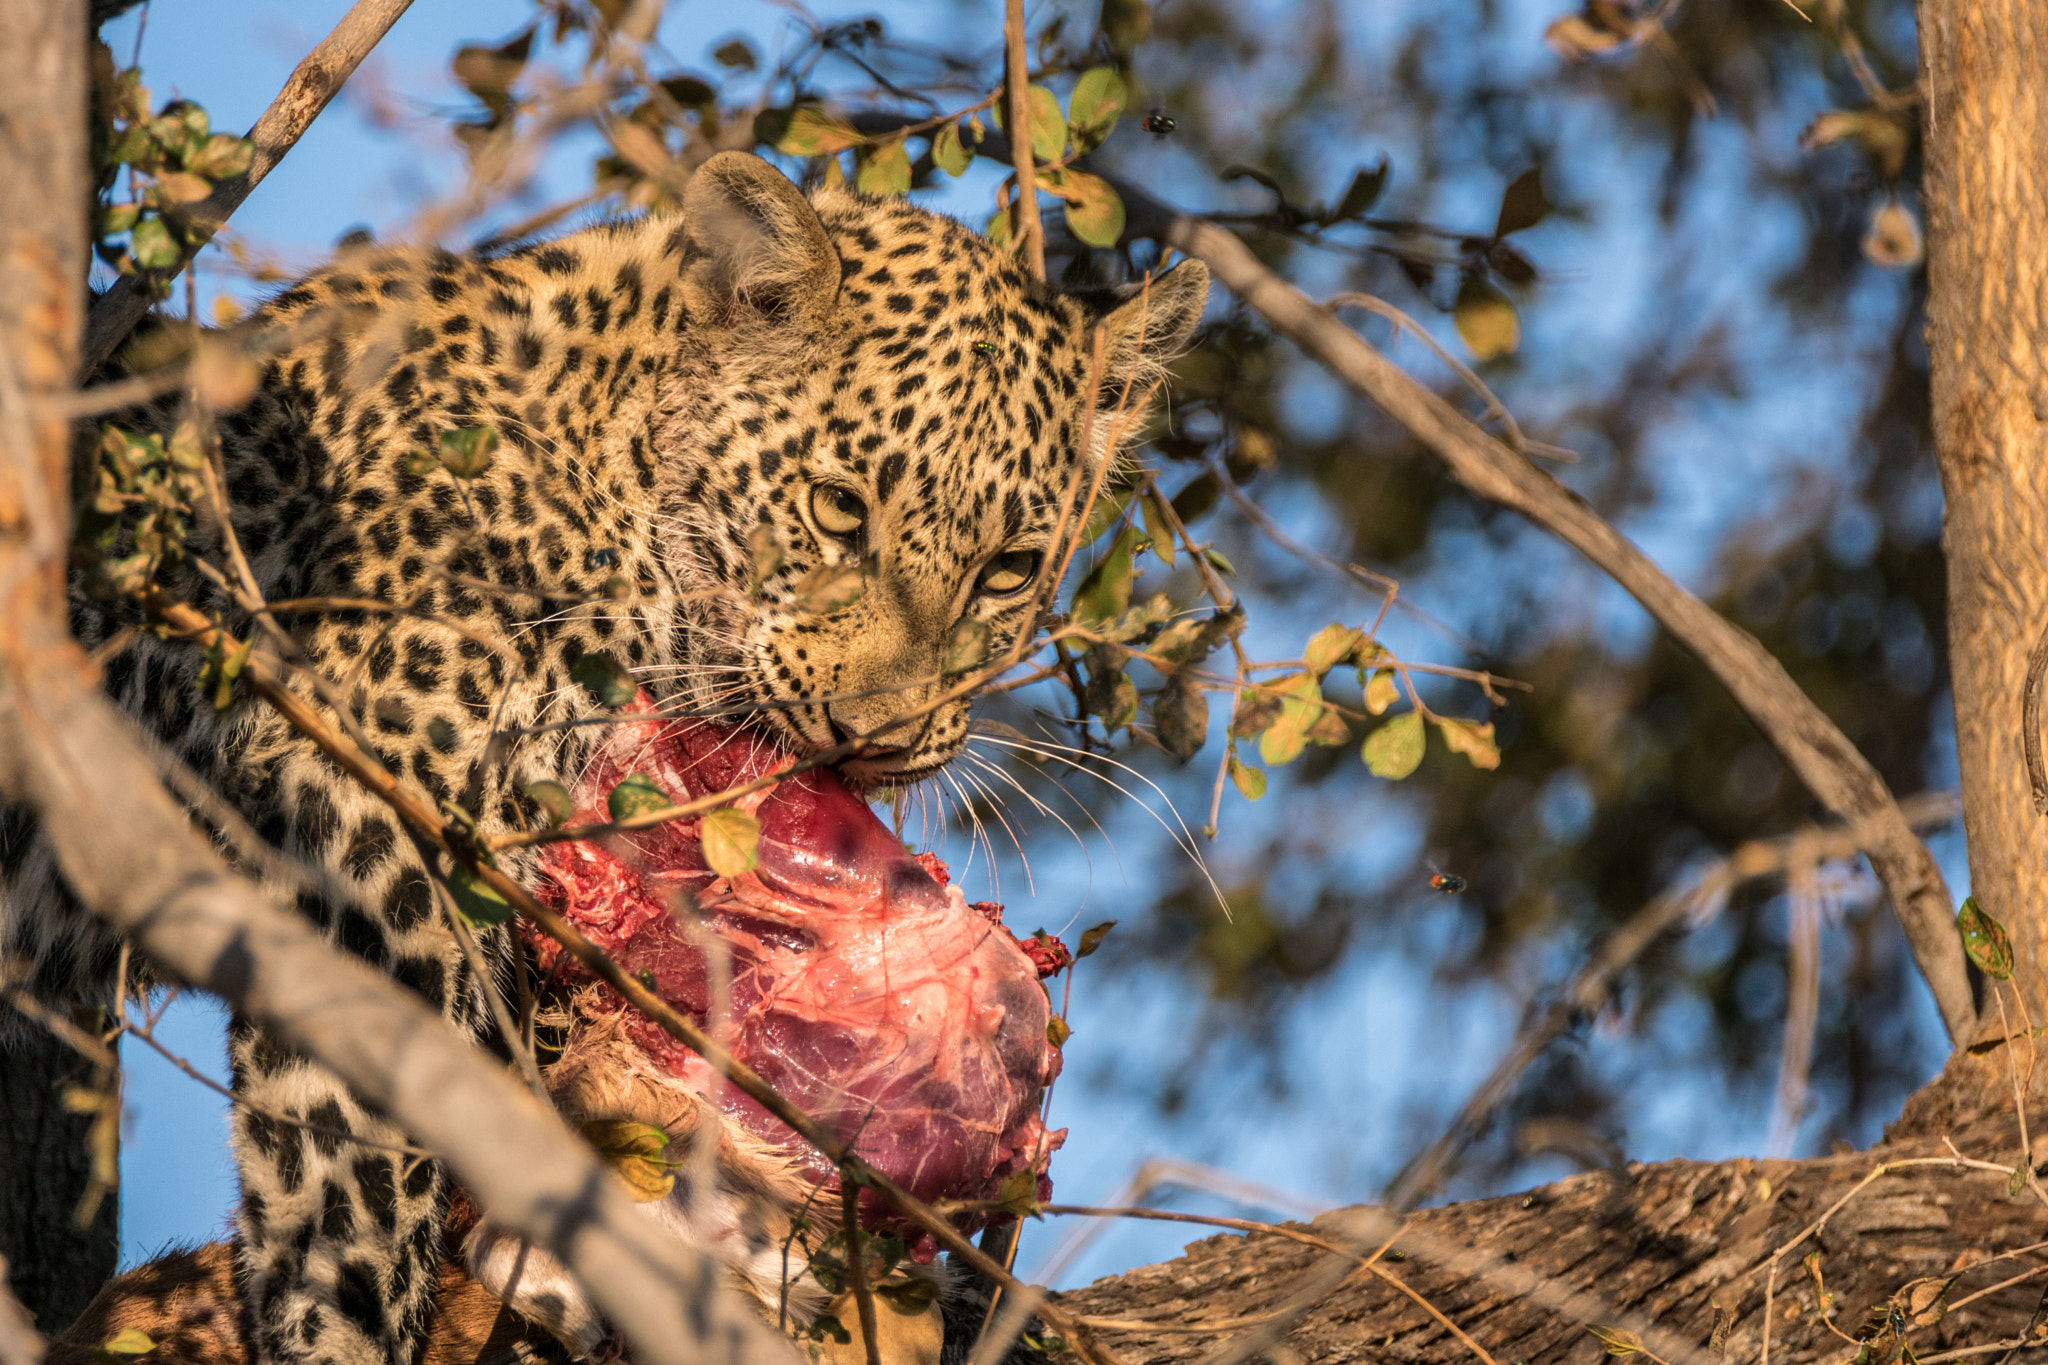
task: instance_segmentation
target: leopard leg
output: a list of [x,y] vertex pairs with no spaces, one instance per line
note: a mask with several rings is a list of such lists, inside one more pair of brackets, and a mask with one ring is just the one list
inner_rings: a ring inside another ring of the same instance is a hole
[[284,1050],[260,1028],[238,1021],[232,1041],[239,1093],[263,1109],[302,1120],[308,1127],[279,1122],[248,1104],[235,1110],[234,1141],[242,1187],[237,1240],[252,1339],[261,1362],[332,1362],[336,1365],[409,1365],[422,1332],[441,1258],[440,1230],[446,1206],[446,1179],[440,1163],[391,1149],[407,1145],[404,1131],[366,1110],[336,1077],[309,1060]]

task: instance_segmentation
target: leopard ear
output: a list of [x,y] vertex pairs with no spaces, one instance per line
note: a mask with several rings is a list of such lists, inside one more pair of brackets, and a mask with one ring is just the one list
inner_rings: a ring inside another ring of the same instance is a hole
[[1179,355],[1200,320],[1208,297],[1209,273],[1204,262],[1187,259],[1146,285],[1125,286],[1117,291],[1118,303],[1101,319],[1106,329],[1103,370],[1103,393],[1109,401],[1118,401],[1127,382],[1135,398],[1164,376],[1166,364]]
[[806,330],[820,325],[832,311],[840,281],[840,262],[815,211],[794,184],[758,156],[729,150],[713,156],[699,167],[687,184],[681,218],[684,261],[682,288],[693,315],[725,328],[764,322]]

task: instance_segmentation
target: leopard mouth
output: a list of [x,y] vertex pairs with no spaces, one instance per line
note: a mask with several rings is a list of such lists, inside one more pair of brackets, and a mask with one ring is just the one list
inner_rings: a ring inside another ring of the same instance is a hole
[[[1045,1132],[1037,1107],[1061,1060],[1046,1038],[1050,1009],[1037,964],[1000,923],[1000,908],[970,906],[932,855],[914,859],[838,772],[814,769],[732,803],[758,821],[757,867],[732,877],[714,873],[702,848],[703,822],[680,820],[598,842],[549,844],[543,853],[541,894],[668,1002],[702,1022],[712,1014],[710,952],[726,954],[730,985],[728,1039],[734,1054],[891,1177],[923,1199],[996,1199],[1003,1177],[1025,1169],[1040,1175],[1064,1134]],[[611,789],[630,775],[645,775],[677,802],[728,789],[787,767],[789,754],[759,733],[659,718],[643,694],[593,761],[576,791],[579,819],[603,819]],[[595,996],[654,1063],[758,1136],[781,1146],[820,1183],[831,1184],[834,1170],[749,1099],[719,1084],[706,1063],[600,985]],[[590,979],[548,939],[533,944],[545,967],[581,985]],[[876,1226],[920,1235],[879,1212],[870,1210]]]

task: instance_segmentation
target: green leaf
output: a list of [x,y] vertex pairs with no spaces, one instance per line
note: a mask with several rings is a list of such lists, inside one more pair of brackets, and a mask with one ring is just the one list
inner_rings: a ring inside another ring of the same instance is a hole
[[1493,723],[1441,717],[1436,720],[1447,746],[1452,752],[1465,755],[1475,768],[1486,770],[1497,769],[1500,763],[1500,754],[1495,740]]
[[872,1286],[872,1292],[889,1304],[894,1311],[907,1316],[917,1316],[927,1311],[940,1295],[941,1285],[939,1279],[925,1275],[908,1275],[901,1278],[893,1278]]
[[1230,778],[1237,790],[1248,800],[1255,801],[1260,800],[1267,791],[1267,776],[1263,771],[1245,764],[1233,753],[1228,760],[1228,770]]
[[1122,78],[1113,67],[1097,67],[1084,72],[1078,79],[1069,98],[1069,119],[1076,149],[1084,153],[1094,150],[1105,140],[1128,104],[1128,90]]
[[1237,738],[1250,738],[1261,734],[1276,721],[1280,714],[1282,703],[1280,697],[1246,689],[1240,696],[1232,719],[1231,732]]
[[1101,718],[1106,731],[1114,731],[1129,725],[1136,717],[1139,699],[1135,684],[1120,670],[1111,670],[1092,676],[1085,690],[1084,697],[1087,712]]
[[588,1121],[579,1127],[586,1140],[623,1180],[635,1202],[651,1202],[665,1197],[673,1190],[675,1182],[674,1170],[680,1163],[666,1161],[662,1156],[669,1144],[669,1135],[656,1125],[621,1119]]
[[1178,680],[1163,691],[1153,704],[1153,717],[1158,738],[1162,746],[1176,758],[1184,761],[1200,750],[1206,739],[1210,719],[1208,701],[1201,690],[1183,680]]
[[984,229],[984,234],[993,246],[1005,249],[1009,248],[1013,240],[1012,219],[1015,206],[1000,208],[990,217]]
[[1531,168],[1515,178],[1506,189],[1501,203],[1494,237],[1500,238],[1536,225],[1548,215],[1553,207],[1544,192],[1539,168]]
[[149,269],[168,269],[176,264],[180,256],[180,249],[169,228],[159,217],[149,217],[138,222],[132,230],[130,252],[138,266]]
[[1999,921],[1985,912],[1972,896],[1965,899],[1955,918],[1967,956],[1986,975],[1999,980],[2009,980],[2014,970],[2014,956],[2009,936]]
[[1272,686],[1278,689],[1279,714],[1260,736],[1259,753],[1268,766],[1280,766],[1292,761],[1302,750],[1311,728],[1319,722],[1325,711],[1317,678],[1312,674],[1304,673],[1292,676]]
[[751,45],[743,38],[735,38],[719,46],[711,54],[714,61],[728,68],[749,71],[757,69],[758,57]]
[[1362,215],[1370,210],[1383,192],[1389,173],[1389,162],[1383,158],[1377,167],[1358,169],[1339,203],[1331,215],[1331,221],[1345,221]]
[[[1035,164],[1042,165],[1058,160],[1065,149],[1069,132],[1066,119],[1053,92],[1043,86],[1034,85],[1029,88],[1028,97],[1031,150]],[[1008,97],[1006,93],[996,104],[994,110],[997,127],[1007,131]]]
[[964,617],[954,623],[949,633],[944,651],[941,672],[948,677],[972,671],[986,661],[990,652],[990,633],[987,624],[969,617]]
[[138,219],[140,206],[132,201],[107,205],[102,211],[100,228],[102,235],[116,235],[127,232],[134,227]]
[[1454,309],[1454,321],[1459,334],[1477,359],[1487,361],[1512,353],[1519,345],[1519,320],[1513,305],[1498,289],[1477,274],[1467,276],[1461,285]]
[[778,151],[788,155],[805,156],[827,155],[858,145],[865,140],[859,133],[816,108],[807,106],[791,110],[768,110],[756,119],[756,140],[770,143]]
[[1072,1035],[1072,1029],[1063,1017],[1054,1014],[1049,1020],[1046,1031],[1047,1042],[1055,1049],[1060,1049]]
[[1077,544],[1084,546],[1091,544],[1122,518],[1129,504],[1131,495],[1127,489],[1101,493],[1090,508]]
[[965,173],[974,158],[974,152],[962,137],[957,123],[949,122],[939,128],[932,139],[931,153],[935,167],[956,178]]
[[1211,547],[1204,549],[1203,553],[1206,560],[1219,572],[1231,576],[1235,575],[1235,566],[1222,552]]
[[1309,641],[1304,652],[1304,664],[1309,672],[1319,677],[1326,673],[1333,667],[1351,657],[1363,637],[1363,631],[1338,624],[1331,624],[1316,633]]
[[1034,1215],[1037,1210],[1037,1174],[1028,1168],[1011,1172],[1003,1178],[998,1188],[997,1198],[1006,1212],[1018,1217]]
[[1363,704],[1368,713],[1376,716],[1384,714],[1398,698],[1398,686],[1394,670],[1382,668],[1374,671],[1363,689]]
[[165,172],[157,176],[154,189],[161,199],[180,206],[199,202],[207,198],[213,188],[204,177],[188,172]]
[[[852,1339],[850,1333],[834,1314],[821,1312],[813,1317],[805,1333],[813,1340],[818,1341],[829,1339],[840,1345],[849,1345]],[[827,1286],[828,1292],[837,1292],[837,1286]],[[819,1268],[814,1262],[813,1271]],[[820,1277],[821,1285],[825,1281]]]
[[623,706],[633,701],[637,693],[637,687],[630,673],[608,653],[583,654],[569,670],[571,679],[583,687],[596,702],[608,708]]
[[673,803],[667,793],[646,773],[634,773],[625,778],[612,789],[607,798],[607,807],[612,820],[616,822],[625,821],[644,814],[669,808]]
[[496,428],[486,425],[443,432],[439,439],[439,454],[442,465],[458,478],[469,479],[479,477],[490,469],[501,438]]
[[147,1332],[137,1327],[129,1327],[100,1343],[98,1350],[117,1355],[140,1355],[155,1349],[156,1344]]
[[447,882],[458,912],[464,923],[475,929],[488,929],[504,923],[513,917],[513,907],[504,897],[467,866],[457,864],[449,874]]
[[2022,1158],[2015,1166],[2008,1180],[2008,1197],[2017,1197],[2026,1189],[2029,1170],[2028,1159]]
[[1390,780],[1401,780],[1412,774],[1419,765],[1426,747],[1426,737],[1420,713],[1409,711],[1383,724],[1365,739],[1361,751],[1364,762],[1375,775]]
[[755,817],[734,807],[724,807],[706,814],[702,823],[701,843],[707,864],[717,876],[736,878],[754,870],[758,865],[759,823]]
[[575,803],[569,791],[559,782],[544,780],[532,783],[524,788],[524,795],[540,809],[551,828],[558,828],[568,823],[575,813]]
[[1112,920],[1097,924],[1084,931],[1079,940],[1075,955],[1076,960],[1085,959],[1097,951],[1110,932],[1116,927],[1118,921]]
[[1098,624],[1116,619],[1128,608],[1133,576],[1132,552],[1138,535],[1134,529],[1126,528],[1113,544],[1109,553],[1095,565],[1076,587],[1071,603],[1072,613],[1077,623]]
[[911,186],[912,170],[904,138],[899,136],[860,155],[856,178],[856,187],[861,193],[879,197],[894,197],[906,194]]
[[814,615],[829,616],[848,609],[858,601],[864,592],[864,578],[861,564],[855,560],[836,564],[822,564],[803,575],[794,586],[794,605],[798,611]]
[[424,478],[442,467],[438,455],[421,448],[415,447],[408,451],[403,460],[403,466],[406,472],[412,476]]
[[1177,552],[1171,527],[1168,504],[1155,486],[1147,489],[1141,500],[1140,506],[1152,552],[1169,567],[1175,566]]
[[1125,208],[1115,190],[1099,177],[1077,170],[1068,170],[1061,193],[1065,201],[1065,220],[1075,237],[1088,245],[1100,247],[1114,247],[1122,236],[1126,221]]

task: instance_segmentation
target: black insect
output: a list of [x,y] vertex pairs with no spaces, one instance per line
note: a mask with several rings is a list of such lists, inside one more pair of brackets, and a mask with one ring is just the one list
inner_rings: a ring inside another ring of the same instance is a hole
[[1431,863],[1432,874],[1428,883],[1429,889],[1445,895],[1455,895],[1464,891],[1468,884],[1465,878],[1456,874],[1445,872]]
[[1143,130],[1161,139],[1172,133],[1177,125],[1176,120],[1160,109],[1154,109],[1140,122]]

